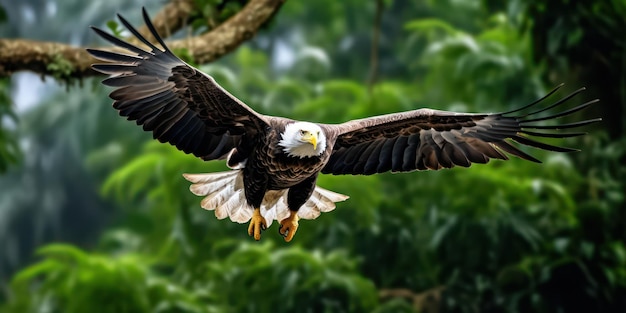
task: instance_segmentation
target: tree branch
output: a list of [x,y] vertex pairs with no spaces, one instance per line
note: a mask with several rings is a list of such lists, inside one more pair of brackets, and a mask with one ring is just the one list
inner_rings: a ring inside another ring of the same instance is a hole
[[445,289],[445,286],[438,286],[419,293],[415,293],[411,290],[402,288],[392,289],[383,289],[379,291],[379,299],[384,300],[395,298],[404,298],[410,301],[415,309],[419,312],[432,313],[439,313],[441,309],[442,294]]
[[[17,71],[27,70],[44,75],[50,75],[58,79],[67,80],[97,75],[98,73],[90,69],[91,64],[98,61],[94,59],[85,51],[84,47],[76,47],[60,43],[35,41],[23,39],[0,39],[0,77],[8,76]],[[245,41],[253,37],[261,26],[271,18],[279,9],[286,0],[251,0],[241,11],[211,31],[199,36],[169,42],[168,46],[173,50],[185,48],[196,63],[207,63],[233,50]],[[194,1],[178,0],[170,5],[179,7],[171,14],[162,10],[155,20],[164,22],[156,26],[161,31],[165,31],[164,35],[184,25],[183,19],[179,18],[187,9],[186,5],[190,4]],[[101,49],[115,49],[106,47]]]
[[227,53],[233,50],[245,41],[253,37],[261,26],[274,15],[286,0],[252,0],[237,14],[211,31],[198,36],[171,42],[169,45],[171,49],[187,49],[195,62],[201,64],[210,62]]
[[[170,0],[154,17],[152,22],[156,30],[161,36],[163,38],[168,38],[172,34],[184,27],[195,7],[195,0]],[[156,42],[155,38],[154,38],[145,25],[138,29],[138,30],[145,38],[152,42]]]

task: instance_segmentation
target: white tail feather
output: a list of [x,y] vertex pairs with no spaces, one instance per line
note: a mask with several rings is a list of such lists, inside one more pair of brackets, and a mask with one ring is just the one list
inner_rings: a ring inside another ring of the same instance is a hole
[[[201,207],[208,210],[214,210],[217,218],[223,219],[229,216],[232,222],[245,223],[250,220],[253,210],[247,203],[243,186],[243,173],[239,170],[233,170],[224,172],[201,174],[182,174],[186,179],[193,183],[190,187],[190,191],[196,195],[205,197],[201,202]],[[298,211],[298,216],[303,219],[315,219],[323,212],[329,212],[336,208],[335,203],[344,201],[350,197],[316,186],[310,198]],[[288,189],[267,191],[261,206],[261,213],[264,217],[269,227],[273,220],[281,221],[290,215],[286,199]]]

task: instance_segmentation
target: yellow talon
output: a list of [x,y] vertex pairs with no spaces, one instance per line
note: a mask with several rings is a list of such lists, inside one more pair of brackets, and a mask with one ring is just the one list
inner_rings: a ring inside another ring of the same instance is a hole
[[267,228],[267,224],[265,219],[260,213],[260,208],[255,208],[252,216],[250,222],[248,229],[248,233],[250,236],[254,236],[254,239],[258,241],[261,237],[261,231],[266,229]]
[[289,217],[281,221],[280,224],[279,232],[284,238],[285,242],[290,242],[293,238],[297,230],[299,224],[298,222],[299,218],[297,214],[297,212],[292,211],[289,213],[291,213]]

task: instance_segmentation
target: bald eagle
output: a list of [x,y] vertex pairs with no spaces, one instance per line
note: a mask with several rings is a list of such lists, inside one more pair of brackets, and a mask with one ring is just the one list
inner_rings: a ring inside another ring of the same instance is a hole
[[531,137],[565,138],[580,135],[584,133],[562,133],[550,131],[582,126],[600,120],[591,119],[568,124],[546,125],[535,122],[551,120],[582,110],[598,100],[593,100],[561,112],[539,117],[542,112],[562,105],[585,88],[580,89],[546,107],[522,115],[517,112],[536,106],[558,89],[522,108],[508,112],[471,114],[422,109],[355,120],[340,124],[321,124],[259,114],[225,90],[210,76],[189,65],[173,54],[156,31],[144,8],[143,17],[148,28],[162,48],[148,41],[119,14],[119,19],[131,33],[150,50],[145,50],[94,27],[93,31],[106,40],[133,53],[127,54],[95,49],[87,49],[92,56],[107,63],[91,65],[94,70],[110,75],[102,84],[117,88],[109,95],[120,115],[135,121],[161,142],[168,142],[184,152],[192,154],[206,161],[225,159],[232,171],[204,174],[183,174],[192,183],[190,191],[205,198],[200,202],[203,208],[214,211],[218,219],[229,217],[233,222],[244,223],[249,222],[248,233],[257,240],[274,219],[280,222],[279,232],[286,241],[291,241],[298,227],[298,218],[315,219],[322,212],[333,211],[336,202],[344,201],[349,197],[315,186],[319,173],[365,175],[387,172],[408,172],[418,170],[435,170],[457,166],[467,167],[474,163],[486,163],[491,159],[508,160],[507,154],[535,162],[540,161],[514,146],[511,142],[551,151],[566,152],[575,150],[537,141]]

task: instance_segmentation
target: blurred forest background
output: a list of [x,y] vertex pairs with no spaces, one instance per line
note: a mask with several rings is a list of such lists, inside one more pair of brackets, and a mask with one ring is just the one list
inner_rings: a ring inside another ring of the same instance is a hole
[[[261,113],[328,123],[421,107],[472,112],[505,111],[533,101],[561,82],[567,83],[560,95],[586,85],[587,89],[572,105],[600,97],[601,102],[563,122],[599,117],[605,121],[587,128],[589,136],[554,142],[583,150],[575,154],[530,152],[544,161],[541,165],[517,159],[443,171],[360,177],[322,176],[319,185],[352,197],[315,221],[303,221],[293,243],[284,243],[274,223],[258,243],[246,235],[247,226],[216,220],[212,212],[202,210],[181,174],[222,170],[221,162],[206,163],[153,140],[142,129],[118,116],[99,77],[68,81],[61,75],[44,78],[32,73],[17,73],[0,80],[0,312],[454,312],[626,312],[626,35],[626,2],[622,0],[569,1],[565,0],[418,0],[287,1],[255,37],[215,62],[197,65],[230,91]],[[55,41],[86,47],[104,45],[87,26],[92,25],[119,30],[113,15],[119,12],[136,25],[141,25],[140,8],[145,5],[153,17],[167,1],[0,0],[0,37]],[[187,27],[175,34],[177,39],[203,32],[240,11],[247,0],[194,0]],[[63,60],[49,65],[63,75]]]

